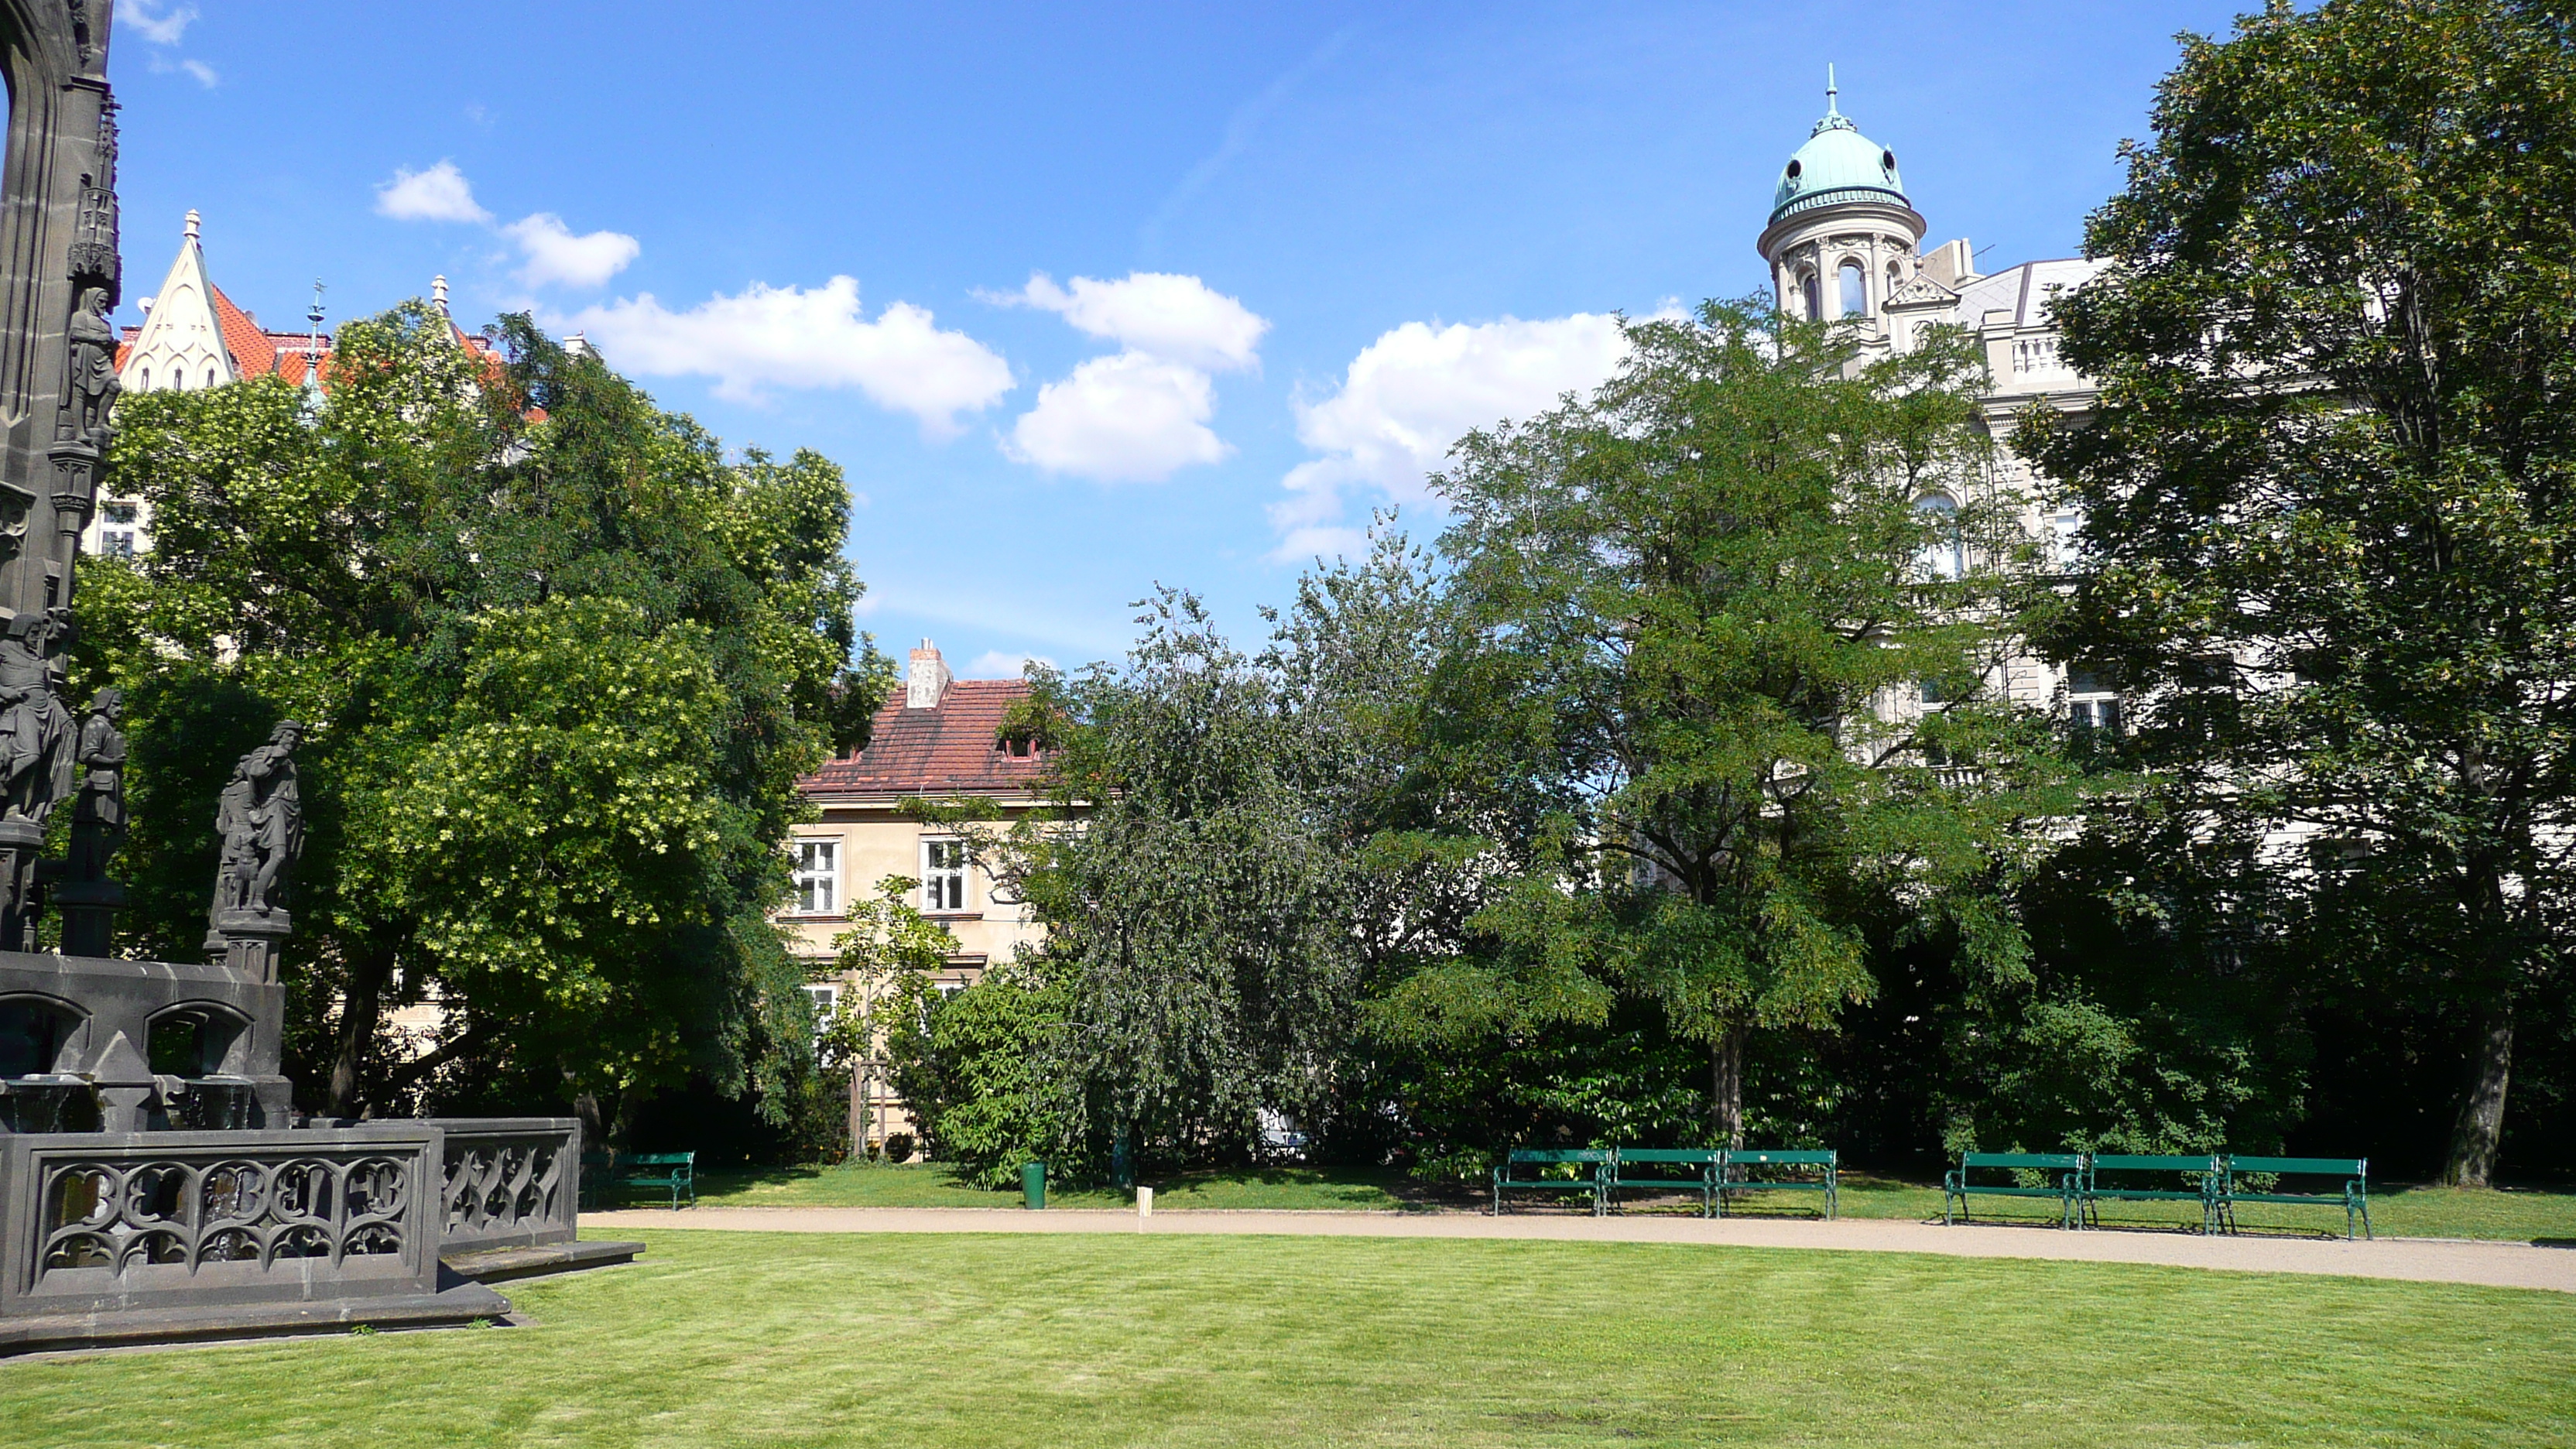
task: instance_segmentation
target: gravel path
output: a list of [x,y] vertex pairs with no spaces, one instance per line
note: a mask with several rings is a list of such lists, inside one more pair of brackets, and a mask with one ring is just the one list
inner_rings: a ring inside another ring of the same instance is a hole
[[582,1226],[596,1232],[678,1228],[730,1231],[845,1233],[1058,1233],[1251,1234],[1681,1243],[1750,1247],[1921,1253],[1963,1257],[2130,1263],[2234,1271],[2319,1274],[2576,1292],[2576,1250],[2517,1243],[2422,1239],[2339,1240],[2143,1231],[2066,1231],[2045,1227],[1928,1224],[1893,1220],[1702,1219],[1671,1216],[1484,1215],[1458,1212],[1174,1211],[1143,1219],[1126,1210],[1076,1210],[697,1207],[683,1210],[624,1210],[583,1214]]

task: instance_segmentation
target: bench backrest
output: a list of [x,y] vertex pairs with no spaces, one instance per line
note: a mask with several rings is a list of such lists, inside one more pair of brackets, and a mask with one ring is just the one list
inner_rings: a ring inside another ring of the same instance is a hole
[[2083,1168],[2085,1159],[2081,1153],[1992,1153],[1962,1152],[1961,1167],[1963,1171],[1977,1169],[2013,1169],[2074,1170]]
[[2366,1179],[2367,1159],[2279,1157],[2254,1157],[2228,1155],[2227,1162],[2231,1172],[2300,1175],[2316,1175]]
[[694,1151],[677,1153],[623,1154],[616,1159],[621,1166],[651,1166],[694,1165]]
[[1731,1165],[1793,1165],[1838,1166],[1838,1152],[1830,1149],[1820,1150],[1737,1150],[1729,1152],[1728,1160]]
[[1612,1160],[1612,1151],[1605,1149],[1511,1149],[1508,1160],[1511,1164],[1604,1163]]
[[2217,1168],[2215,1154],[2174,1155],[2095,1154],[2089,1160],[2093,1171],[2149,1171],[2214,1172]]
[[1721,1149],[1651,1149],[1621,1148],[1616,1150],[1619,1163],[1672,1164],[1707,1166],[1714,1164],[1721,1159]]

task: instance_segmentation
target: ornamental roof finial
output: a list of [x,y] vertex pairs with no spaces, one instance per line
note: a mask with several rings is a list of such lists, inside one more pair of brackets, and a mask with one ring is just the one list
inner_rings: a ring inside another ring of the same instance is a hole
[[1833,64],[1829,62],[1827,95],[1828,103],[1828,115],[1838,115],[1838,93]]

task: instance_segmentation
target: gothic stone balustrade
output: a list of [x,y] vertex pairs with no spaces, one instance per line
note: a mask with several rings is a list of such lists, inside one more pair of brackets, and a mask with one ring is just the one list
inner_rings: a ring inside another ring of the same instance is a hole
[[441,1179],[443,1134],[432,1125],[408,1123],[333,1130],[108,1134],[23,1134],[0,1139],[0,1210],[11,1259],[0,1266],[0,1320],[214,1305],[245,1305],[437,1293],[442,1219],[435,1186]]
[[576,1236],[581,1127],[577,1119],[513,1118],[509,1119],[437,1119],[430,1123],[444,1130],[443,1251],[457,1253],[573,1242]]

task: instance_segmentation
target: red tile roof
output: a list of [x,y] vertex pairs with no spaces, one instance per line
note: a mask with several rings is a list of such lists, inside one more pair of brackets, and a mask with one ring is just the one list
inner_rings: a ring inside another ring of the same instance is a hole
[[254,319],[231,302],[221,289],[209,283],[208,288],[225,348],[231,355],[237,373],[244,378],[271,374],[277,370],[277,350],[275,342]]
[[[239,377],[246,378],[275,374],[299,385],[304,379],[313,338],[310,333],[269,333],[257,323],[255,316],[237,307],[220,288],[208,284],[223,342]],[[142,329],[132,326],[124,327],[115,365],[121,372]],[[330,354],[330,336],[325,332],[322,341],[324,357]]]
[[1046,768],[1040,759],[997,748],[997,733],[1007,708],[1030,693],[1025,680],[957,680],[950,684],[936,709],[908,709],[900,685],[875,716],[870,744],[856,755],[831,762],[799,783],[804,793],[884,793],[901,794],[1022,793],[1031,790]]

